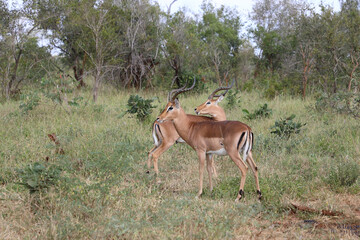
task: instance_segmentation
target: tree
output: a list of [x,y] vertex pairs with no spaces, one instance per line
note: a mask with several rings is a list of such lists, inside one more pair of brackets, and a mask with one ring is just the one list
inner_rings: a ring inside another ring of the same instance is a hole
[[202,22],[199,23],[199,29],[200,39],[205,43],[205,51],[204,53],[208,62],[208,65],[212,65],[214,68],[214,73],[219,85],[222,85],[221,80],[226,74],[237,68],[240,61],[239,50],[244,41],[245,40],[240,39],[240,31],[241,23],[237,12],[223,6],[217,9],[211,4],[203,3],[202,8],[203,13],[202,18]]
[[27,16],[37,23],[44,32],[49,40],[51,46],[59,50],[62,57],[62,60],[65,65],[73,70],[74,77],[78,83],[78,87],[84,87],[85,83],[83,78],[85,70],[88,64],[86,55],[83,49],[80,48],[80,43],[86,41],[89,37],[89,33],[83,30],[84,26],[83,23],[83,19],[79,11],[84,5],[90,4],[94,4],[95,1],[74,0],[66,1],[62,1],[46,0],[42,1],[28,0],[24,0],[24,8],[28,11]]
[[271,71],[280,70],[284,64],[289,64],[288,57],[292,55],[294,48],[296,21],[302,12],[303,12],[310,7],[305,3],[298,2],[294,0],[278,0],[274,1],[266,0],[257,0],[253,7],[251,18],[256,25],[251,31],[254,40],[256,44],[260,49],[257,66],[263,66]]
[[359,0],[346,0],[341,2],[341,12],[342,32],[344,35],[344,41],[345,45],[344,50],[345,51],[344,55],[346,56],[342,62],[342,65],[349,78],[347,86],[347,90],[351,92],[352,82],[356,80],[354,76],[358,71],[359,67],[360,55],[360,28],[359,30],[360,22],[360,4]]
[[8,99],[13,95],[20,92],[20,84],[25,81],[31,82],[42,77],[45,73],[41,66],[40,63],[51,56],[47,48],[38,46],[37,38],[33,34],[36,29],[37,25],[30,21],[26,16],[22,10],[15,9],[10,11],[4,2],[0,1],[1,28],[0,37],[0,45],[2,50],[0,52],[0,66],[1,78],[2,94]]

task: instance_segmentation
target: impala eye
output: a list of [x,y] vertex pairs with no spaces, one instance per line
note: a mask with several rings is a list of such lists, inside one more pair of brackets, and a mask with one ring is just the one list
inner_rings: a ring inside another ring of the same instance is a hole
[[208,105],[212,102],[208,102],[206,104]]
[[168,109],[168,111],[174,110],[173,109],[173,107],[171,105]]

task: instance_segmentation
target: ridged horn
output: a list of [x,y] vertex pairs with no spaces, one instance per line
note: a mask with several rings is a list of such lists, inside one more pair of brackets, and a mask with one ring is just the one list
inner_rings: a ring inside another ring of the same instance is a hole
[[186,84],[182,88],[171,90],[173,91],[169,92],[169,102],[171,102],[175,101],[175,98],[181,93],[182,93],[192,90],[194,87],[196,82],[196,78],[194,76],[194,81],[191,87],[187,88],[185,88]]
[[[215,97],[225,96],[228,91],[232,88],[235,82],[235,79],[234,79],[231,85],[227,87],[220,87],[215,90],[209,95],[208,99],[210,100],[214,98]],[[226,90],[225,92],[219,95],[215,95],[215,92],[216,94],[219,90],[220,91],[222,90]]]

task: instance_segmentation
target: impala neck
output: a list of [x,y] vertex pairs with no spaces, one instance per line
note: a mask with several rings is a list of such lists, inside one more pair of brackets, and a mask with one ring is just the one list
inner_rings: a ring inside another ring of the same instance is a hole
[[179,135],[182,139],[188,143],[189,138],[189,134],[191,126],[192,126],[192,122],[183,109],[180,107],[179,113],[177,117],[174,119],[173,120],[174,125]]
[[210,114],[212,118],[216,121],[226,121],[226,115],[223,109],[219,107],[218,107],[215,112]]

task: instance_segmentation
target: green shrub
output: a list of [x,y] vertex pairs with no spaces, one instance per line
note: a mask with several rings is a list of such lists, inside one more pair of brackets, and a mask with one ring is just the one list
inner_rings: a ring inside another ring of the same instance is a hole
[[281,119],[276,121],[274,126],[273,126],[270,128],[275,130],[271,131],[272,135],[273,134],[279,135],[277,136],[289,138],[292,134],[296,133],[297,134],[300,132],[301,128],[302,127],[306,125],[306,122],[305,124],[301,123],[297,123],[292,120],[297,116],[294,114],[291,115],[291,116],[285,119]]
[[237,88],[235,91],[231,90],[229,90],[228,94],[227,92],[226,101],[227,99],[226,106],[224,106],[228,109],[232,109],[240,105],[241,101],[237,95],[239,92],[239,91]]
[[19,183],[29,190],[31,194],[42,191],[47,189],[51,186],[56,184],[60,177],[62,171],[60,167],[52,164],[48,164],[39,162],[36,162],[28,165],[22,169],[17,169],[16,173],[17,172],[21,182]]
[[192,94],[197,93],[197,94],[205,92],[207,92],[208,89],[203,80],[202,82],[202,76],[198,74],[195,74],[191,72],[183,71],[180,77],[180,81],[179,81],[181,86],[187,85],[187,87],[190,87],[193,83],[195,77],[196,81],[194,88],[189,92],[184,94]]
[[24,95],[22,95],[21,98],[22,101],[19,107],[21,111],[23,114],[27,114],[27,113],[35,108],[39,105],[40,99],[39,94],[38,96],[37,92],[33,92],[35,93]]
[[252,113],[251,113],[246,109],[241,110],[246,114],[245,118],[249,120],[252,120],[258,118],[266,118],[272,115],[272,109],[269,109],[267,103],[266,103],[262,106],[260,106],[260,108],[256,110]]
[[340,187],[352,186],[357,180],[360,174],[360,168],[358,163],[348,161],[350,162],[339,162],[334,165],[331,166],[327,175],[324,180],[331,188],[336,189]]
[[355,118],[360,118],[360,93],[343,92],[339,92],[331,95],[325,94],[323,94],[317,98],[315,105],[315,107],[318,111],[322,111],[325,109],[352,116]]
[[136,95],[131,95],[129,99],[128,100],[126,113],[135,114],[138,120],[143,121],[147,119],[148,117],[152,112],[152,108],[154,108],[157,106],[153,106],[152,103],[155,100],[153,99],[144,99],[140,96]]

